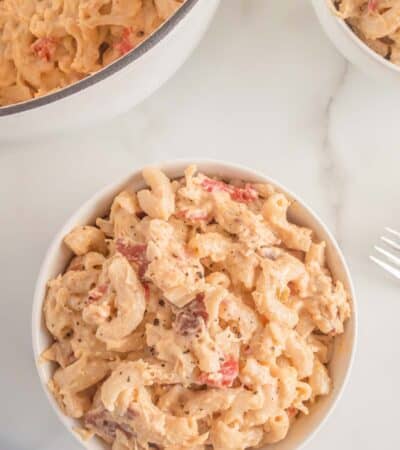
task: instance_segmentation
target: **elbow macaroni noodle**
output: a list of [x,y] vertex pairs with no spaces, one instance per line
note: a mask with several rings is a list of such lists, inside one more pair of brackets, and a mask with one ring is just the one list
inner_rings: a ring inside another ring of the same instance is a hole
[[386,59],[397,65],[400,65],[400,0],[328,0],[333,3],[335,12],[344,19],[358,37],[374,51]]
[[181,6],[184,0],[1,0],[0,5],[0,107],[28,100],[55,91],[94,73],[136,47],[151,34]]
[[113,450],[159,449],[168,450],[242,450],[274,443],[284,439],[292,423],[299,414],[308,414],[310,405],[332,388],[327,366],[334,337],[343,332],[343,325],[350,315],[349,297],[341,283],[333,280],[324,260],[324,243],[314,242],[311,230],[290,223],[287,218],[289,200],[271,186],[216,180],[196,172],[195,167],[188,167],[183,178],[171,181],[157,169],[147,169],[142,173],[149,187],[136,193],[128,189],[115,196],[108,218],[97,219],[97,226],[78,226],[65,237],[65,243],[75,254],[65,272],[49,282],[44,308],[45,323],[55,341],[42,356],[58,365],[48,386],[64,413],[82,421],[81,436],[96,434],[109,443]]

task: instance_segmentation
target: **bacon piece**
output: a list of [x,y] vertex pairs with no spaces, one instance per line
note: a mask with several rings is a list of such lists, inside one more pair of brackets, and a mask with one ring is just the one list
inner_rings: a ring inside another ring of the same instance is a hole
[[257,199],[258,197],[258,193],[251,185],[247,183],[244,188],[233,186],[221,181],[212,179],[205,177],[201,183],[202,188],[207,192],[227,192],[230,196],[232,200],[243,203],[248,203]]
[[179,310],[176,316],[175,323],[175,328],[177,332],[184,336],[195,334],[196,332],[200,331],[201,327],[202,321],[206,322],[208,319],[208,314],[204,302],[204,294],[198,294],[195,299]]
[[134,46],[131,41],[132,35],[133,32],[131,28],[127,27],[125,27],[122,32],[122,36],[120,40],[116,43],[114,44],[114,48],[119,52],[120,56],[121,56],[127,53],[134,48]]
[[139,413],[135,410],[131,408],[128,408],[125,414],[126,416],[129,420],[133,420],[139,416]]
[[237,377],[239,372],[239,365],[238,361],[233,358],[233,356],[227,356],[224,361],[221,365],[220,370],[216,373],[201,373],[198,379],[198,383],[205,384],[211,387],[221,388],[224,387],[231,387],[234,381]]
[[[125,433],[128,438],[131,438],[135,436],[134,430],[127,424],[121,422],[117,422],[113,416],[107,411],[101,407],[94,410],[89,411],[85,414],[84,421],[85,427],[92,430],[99,435],[105,439],[106,441],[111,442],[115,439],[117,429]],[[129,419],[128,415],[125,419]]]
[[57,44],[54,38],[48,37],[43,37],[37,39],[31,46],[32,52],[36,54],[36,56],[46,61],[50,61],[53,57],[56,50]]
[[138,276],[142,279],[147,269],[148,263],[146,255],[147,245],[145,244],[133,244],[129,243],[122,239],[117,239],[116,244],[116,250],[120,253],[130,262],[137,264],[138,268]]

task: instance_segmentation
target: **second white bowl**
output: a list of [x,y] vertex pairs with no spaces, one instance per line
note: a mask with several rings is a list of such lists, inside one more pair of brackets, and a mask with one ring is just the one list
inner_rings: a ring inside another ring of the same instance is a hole
[[366,74],[386,83],[396,83],[398,88],[400,84],[400,67],[387,60],[369,48],[350,28],[345,21],[335,15],[329,5],[329,0],[311,0],[318,18],[325,32],[335,46],[343,55],[347,59],[351,62]]

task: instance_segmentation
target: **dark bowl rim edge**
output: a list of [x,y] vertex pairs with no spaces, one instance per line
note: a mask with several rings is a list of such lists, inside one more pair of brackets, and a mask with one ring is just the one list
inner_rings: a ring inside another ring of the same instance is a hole
[[79,92],[103,80],[116,73],[141,57],[153,48],[177,26],[200,0],[186,0],[178,10],[168,19],[151,35],[136,48],[127,54],[96,72],[72,84],[52,93],[23,102],[2,107],[0,107],[0,117],[8,116],[27,111],[43,106],[45,106]]

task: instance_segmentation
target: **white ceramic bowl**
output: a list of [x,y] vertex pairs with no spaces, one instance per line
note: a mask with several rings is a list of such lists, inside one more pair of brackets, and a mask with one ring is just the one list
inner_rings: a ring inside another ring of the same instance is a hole
[[397,88],[400,82],[400,67],[387,60],[372,50],[360,39],[357,36],[343,20],[335,15],[329,5],[329,0],[311,0],[321,25],[332,42],[341,53],[351,62],[366,74],[386,83],[390,82],[397,83]]
[[[294,201],[290,211],[291,219],[296,223],[309,227],[314,230],[318,239],[327,241],[327,262],[335,278],[341,280],[350,293],[352,300],[352,317],[346,324],[344,334],[337,338],[330,370],[333,380],[333,390],[329,395],[320,399],[311,409],[310,415],[301,417],[292,427],[286,439],[276,445],[268,446],[268,450],[292,450],[301,448],[320,427],[334,407],[342,392],[350,371],[355,350],[357,315],[354,290],[349,272],[343,256],[335,240],[326,227],[314,212],[293,194],[270,178],[247,168],[216,161],[176,161],[158,165],[171,178],[182,176],[184,168],[191,163],[197,164],[199,170],[209,175],[218,175],[227,179],[238,178],[254,182],[269,182]],[[128,185],[138,189],[144,188],[140,170],[134,172],[104,188],[90,199],[70,218],[54,239],[47,253],[40,271],[34,295],[32,325],[34,355],[41,383],[50,403],[67,429],[71,431],[79,422],[63,415],[46,386],[55,366],[51,364],[38,364],[40,354],[51,344],[51,339],[44,325],[42,310],[47,281],[64,270],[72,255],[62,242],[63,238],[74,226],[93,223],[96,217],[105,215],[109,210],[113,197],[123,188]],[[100,440],[93,439],[82,443],[87,449],[96,450],[106,448]],[[76,438],[80,440],[77,434],[73,433]]]
[[63,89],[36,99],[10,106],[0,107],[0,139],[12,140],[17,139],[24,139],[51,132],[64,131],[72,128],[83,127],[108,119],[129,109],[143,100],[161,86],[181,66],[203,36],[216,10],[220,0],[186,0],[182,7],[145,41],[126,55],[92,75]]

